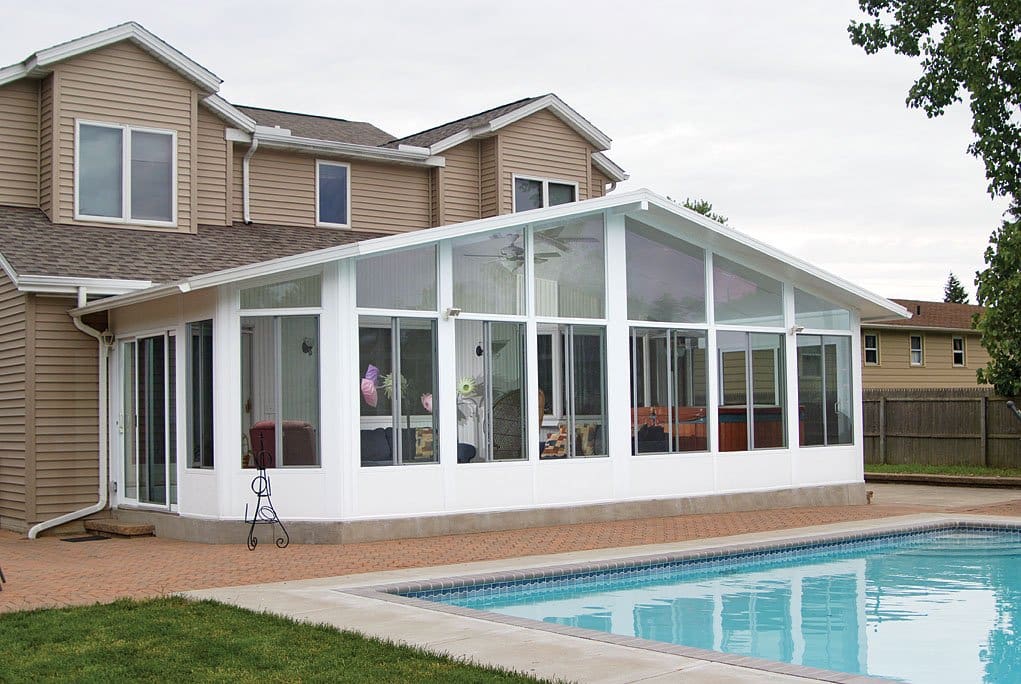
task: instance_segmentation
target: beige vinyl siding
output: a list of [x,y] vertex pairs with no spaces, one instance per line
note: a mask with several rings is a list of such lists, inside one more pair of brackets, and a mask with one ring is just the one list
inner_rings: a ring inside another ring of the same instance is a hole
[[513,205],[513,175],[519,175],[578,183],[578,200],[589,199],[589,176],[593,149],[590,144],[549,111],[543,110],[510,125],[500,131],[500,180],[501,208],[503,212],[511,212]]
[[433,170],[430,175],[430,226],[434,227],[444,224],[445,208],[445,204],[443,194],[443,187],[445,184],[445,170],[441,167]]
[[608,178],[602,174],[599,170],[592,166],[591,171],[591,185],[589,197],[592,198],[601,197],[605,195],[605,187],[609,182]]
[[496,136],[479,141],[479,159],[481,218],[487,218],[501,213],[499,203],[500,194],[498,185],[499,171],[499,140]]
[[[880,365],[863,365],[863,388],[932,388],[977,387],[976,370],[985,366],[989,361],[988,353],[981,345],[979,335],[965,331],[954,333],[939,331],[872,329],[865,326],[863,330],[862,344],[864,345],[864,334],[878,334]],[[923,339],[923,366],[910,365],[909,335],[921,335]],[[953,366],[952,339],[955,335],[965,337],[966,364],[963,368]]]
[[444,224],[457,223],[481,218],[481,207],[482,203],[480,177],[480,141],[470,141],[443,152],[446,164],[443,170],[444,183],[442,188],[444,209],[442,218]]
[[[175,131],[177,136],[177,229],[188,232],[193,228],[192,203],[192,138],[195,89],[189,82],[130,42],[124,41],[75,58],[61,64],[56,69],[59,124],[57,141],[59,160],[56,170],[55,184],[59,189],[56,221],[74,223],[74,148],[76,119],[147,127]],[[118,225],[104,222],[90,225]]]
[[54,78],[51,74],[40,82],[40,90],[39,123],[40,127],[39,146],[39,197],[40,207],[51,219],[54,214],[52,188],[52,174],[54,166],[53,129],[53,90]]
[[34,406],[36,495],[35,522],[73,511],[96,502],[98,485],[98,401],[97,342],[76,329],[67,311],[76,305],[74,300],[33,295],[30,300],[34,306]]
[[[429,227],[431,223],[430,169],[418,167],[351,161],[351,225],[352,229],[393,232],[405,232]],[[315,157],[283,151],[258,149],[250,161],[250,209],[253,222],[297,226],[315,227]],[[235,166],[240,167],[244,151],[239,149],[235,154]],[[241,193],[240,183],[236,183],[236,195]],[[236,178],[240,176],[239,168],[235,173]]]
[[232,162],[230,171],[231,183],[231,222],[243,222],[243,157],[248,147],[233,143],[228,143],[232,149]]
[[6,276],[0,275],[0,528],[23,532],[26,528],[26,493],[27,489],[26,456],[26,367],[25,358],[26,336],[26,296],[18,291]]
[[202,106],[198,110],[198,166],[196,184],[198,204],[198,222],[203,224],[218,225],[226,225],[230,222],[227,210],[228,156],[232,152],[224,136],[225,126],[221,120]]
[[39,206],[39,81],[23,79],[0,87],[0,204],[35,207]]

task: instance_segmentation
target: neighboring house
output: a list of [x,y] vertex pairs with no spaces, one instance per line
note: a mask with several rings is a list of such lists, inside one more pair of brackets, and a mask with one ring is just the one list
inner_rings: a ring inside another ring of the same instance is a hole
[[524,99],[400,139],[366,123],[232,105],[217,95],[220,79],[135,23],[129,23],[37,52],[23,62],[0,70],[0,267],[0,527],[35,533],[91,514],[129,516],[156,521],[158,533],[210,540],[238,539],[256,465],[272,467],[274,503],[301,539],[344,539],[421,534],[681,510],[694,497],[710,497],[712,507],[854,501],[862,488],[859,324],[904,313],[902,308],[645,190],[604,196],[627,175],[604,155],[610,138],[554,95]]
[[893,299],[912,314],[911,319],[893,319],[874,322],[862,328],[863,387],[867,389],[906,388],[958,388],[977,387],[976,371],[988,363],[989,357],[980,340],[980,335],[972,326],[973,317],[982,311],[983,307],[975,305],[900,299]]

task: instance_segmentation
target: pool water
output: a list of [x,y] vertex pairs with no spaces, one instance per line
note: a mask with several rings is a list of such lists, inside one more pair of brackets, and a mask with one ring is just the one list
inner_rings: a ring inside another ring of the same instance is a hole
[[960,528],[890,535],[845,543],[702,560],[662,562],[650,566],[541,579],[409,593],[419,598],[552,623],[844,672],[915,682],[984,682],[998,684],[1021,682],[1021,532],[1012,529]]

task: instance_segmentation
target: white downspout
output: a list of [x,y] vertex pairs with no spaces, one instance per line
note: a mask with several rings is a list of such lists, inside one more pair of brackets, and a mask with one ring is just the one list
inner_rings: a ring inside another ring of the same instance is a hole
[[[108,413],[107,390],[107,364],[109,353],[109,346],[104,342],[102,333],[83,323],[79,317],[71,317],[77,329],[96,339],[98,343],[98,397],[99,419],[98,469],[99,482],[97,503],[70,513],[34,525],[28,532],[28,539],[35,539],[39,533],[46,530],[103,510],[107,507],[108,497],[108,470],[107,425]],[[78,307],[84,306],[87,302],[86,287],[78,287]]]
[[259,145],[259,141],[253,132],[251,139],[251,144],[249,149],[245,154],[243,158],[242,168],[243,176],[243,222],[246,224],[252,224],[250,209],[250,160],[256,151]]

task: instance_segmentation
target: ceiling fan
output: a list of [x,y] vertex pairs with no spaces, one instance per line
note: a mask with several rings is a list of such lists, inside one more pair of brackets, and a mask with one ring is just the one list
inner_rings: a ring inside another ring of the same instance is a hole
[[[521,234],[514,234],[510,243],[500,248],[496,253],[484,254],[465,254],[466,257],[479,258],[485,258],[497,261],[513,264],[515,269],[520,268],[524,263],[526,258],[525,249],[518,243],[521,238]],[[562,252],[535,252],[534,257],[536,263],[545,263],[551,259],[562,256]],[[493,236],[494,238],[507,237],[499,234]],[[568,248],[561,251],[569,251]]]

